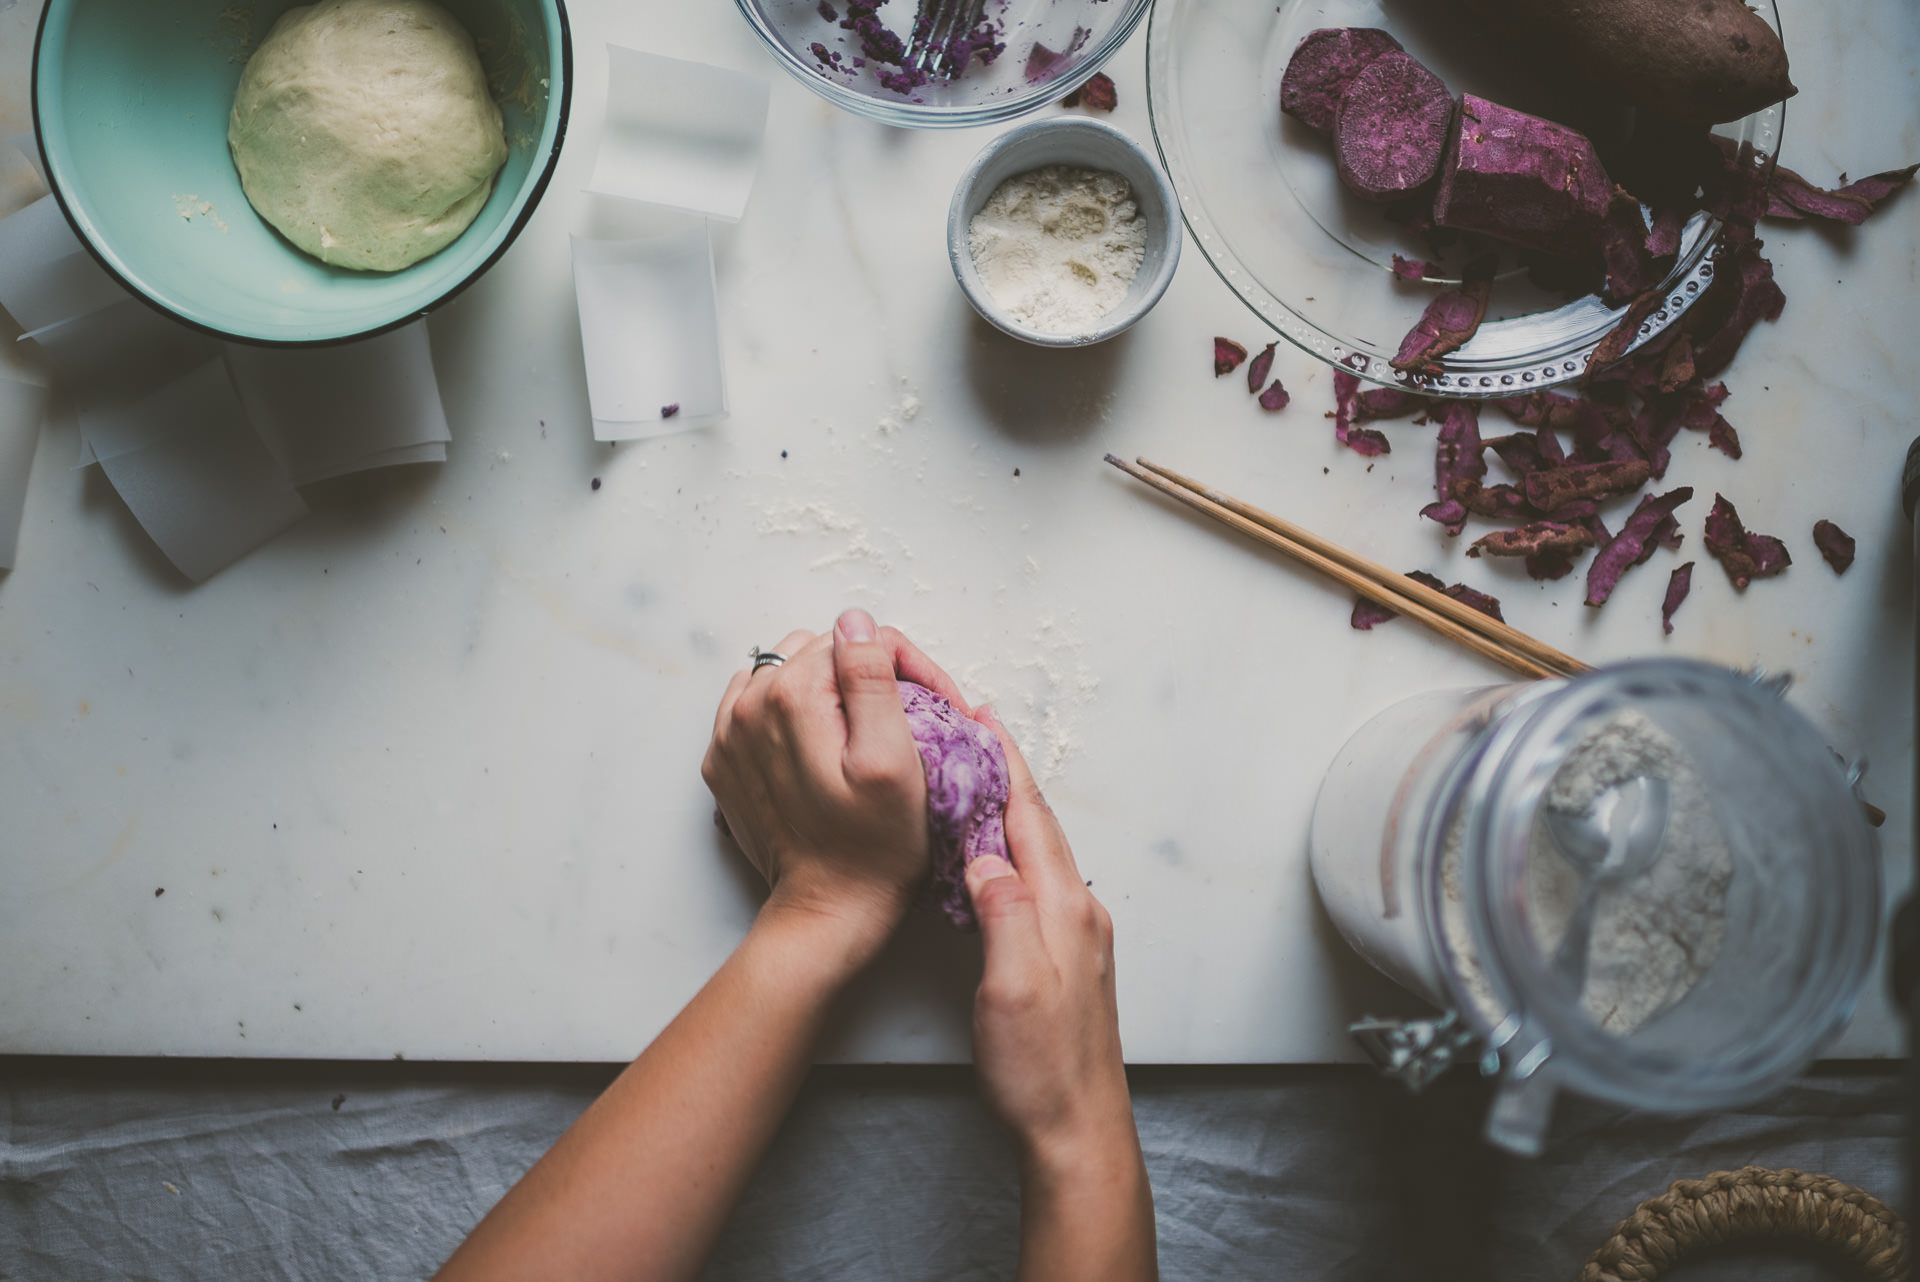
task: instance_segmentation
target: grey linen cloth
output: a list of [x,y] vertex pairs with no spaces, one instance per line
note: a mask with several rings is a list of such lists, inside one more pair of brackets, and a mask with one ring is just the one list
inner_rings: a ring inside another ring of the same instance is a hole
[[[611,1078],[617,1067],[392,1065],[0,1060],[0,1279],[42,1282],[107,1279],[408,1279],[425,1277]],[[1476,1139],[1487,1088],[1462,1071],[1417,1098],[1357,1067],[1135,1070],[1135,1107],[1155,1193],[1163,1277],[1168,1279],[1569,1280],[1622,1216],[1675,1179],[1748,1164],[1802,1167],[1858,1184],[1898,1207],[1902,1085],[1891,1065],[1830,1067],[1753,1107],[1677,1119],[1564,1100],[1546,1157],[1530,1162],[1495,1155]],[[708,1282],[1010,1279],[1017,1254],[1018,1180],[1011,1148],[980,1104],[967,1069],[831,1068],[815,1070],[704,1274]],[[1816,1260],[1772,1251],[1708,1261],[1671,1276],[1682,1280],[1837,1277]]]

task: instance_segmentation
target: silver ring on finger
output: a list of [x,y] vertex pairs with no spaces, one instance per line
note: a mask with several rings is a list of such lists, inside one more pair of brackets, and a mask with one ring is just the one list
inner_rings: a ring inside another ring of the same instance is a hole
[[755,645],[749,652],[749,656],[752,662],[750,673],[755,673],[763,667],[777,667],[787,662],[787,657],[771,650],[764,650]]

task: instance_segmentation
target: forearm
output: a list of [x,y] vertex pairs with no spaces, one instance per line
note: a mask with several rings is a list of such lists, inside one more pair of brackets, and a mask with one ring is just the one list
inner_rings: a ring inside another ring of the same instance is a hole
[[1158,1278],[1156,1236],[1151,1191],[1130,1110],[1087,1140],[1022,1155],[1022,1221],[1018,1282],[1154,1282]]
[[763,913],[746,939],[695,998],[485,1219],[439,1275],[450,1282],[494,1278],[644,1279],[655,1282],[695,1277],[803,1079],[827,1005],[866,957],[802,916]]

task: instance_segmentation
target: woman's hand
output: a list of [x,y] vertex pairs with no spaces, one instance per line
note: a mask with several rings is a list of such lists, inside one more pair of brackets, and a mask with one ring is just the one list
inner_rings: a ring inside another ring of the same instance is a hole
[[848,610],[828,637],[794,631],[776,646],[786,664],[736,674],[722,698],[701,771],[738,843],[772,888],[766,912],[814,920],[835,928],[859,961],[871,956],[894,930],[930,867],[925,778],[898,693],[896,676],[925,685],[967,709],[951,679],[894,629],[878,629],[866,611]]
[[1157,1277],[1152,1201],[1132,1113],[1119,1036],[1111,918],[1082,879],[1066,839],[1013,740],[985,709],[977,716],[1000,737],[1007,758],[1011,785],[1004,827],[1014,864],[993,855],[976,859],[967,867],[967,883],[983,936],[984,968],[974,1010],[974,1056],[986,1101],[1014,1135],[1021,1164],[1023,1195],[1021,1279],[1100,1279],[1105,1282]]

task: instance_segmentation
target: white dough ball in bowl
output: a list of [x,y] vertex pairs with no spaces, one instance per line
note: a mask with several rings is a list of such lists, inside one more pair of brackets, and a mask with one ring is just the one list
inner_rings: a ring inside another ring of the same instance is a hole
[[287,11],[277,22],[243,69],[227,137],[245,194],[257,212],[293,244],[330,265],[364,270],[397,271],[433,254],[459,237],[483,207],[507,152],[500,108],[491,97],[472,36],[455,18],[430,0],[325,0]]

